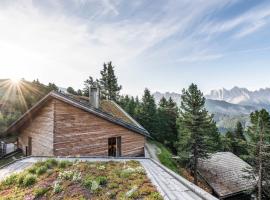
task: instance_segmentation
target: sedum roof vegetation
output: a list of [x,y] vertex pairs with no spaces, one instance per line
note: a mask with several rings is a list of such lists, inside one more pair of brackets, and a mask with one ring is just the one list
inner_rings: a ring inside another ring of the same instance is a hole
[[66,200],[75,199],[81,200],[88,199],[98,200],[121,199],[134,199],[157,200],[161,200],[163,199],[147,177],[143,168],[138,161],[129,161],[117,162],[113,161],[105,162],[80,162],[58,161],[51,159],[37,163],[30,168],[20,173],[11,175],[0,183],[0,199],[62,199]]
[[[111,115],[116,118],[120,119],[127,123],[137,126],[139,125],[133,120],[129,117],[128,116],[125,112],[116,105],[116,103],[110,100],[100,100],[100,108],[102,111],[107,113]],[[84,103],[89,104],[89,97],[79,96],[73,95],[69,95],[76,99]],[[140,126],[139,126],[140,128],[142,127]]]

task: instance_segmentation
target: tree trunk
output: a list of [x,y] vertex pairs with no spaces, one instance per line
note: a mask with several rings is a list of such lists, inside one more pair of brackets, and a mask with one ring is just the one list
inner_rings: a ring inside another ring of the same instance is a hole
[[262,127],[260,129],[259,138],[260,136],[259,147],[259,166],[258,177],[259,175],[258,180],[258,200],[261,200],[262,198],[262,152],[263,138],[264,130],[264,126],[262,123]]
[[198,185],[197,169],[198,162],[198,158],[197,145],[195,145],[194,156],[194,184],[197,185]]

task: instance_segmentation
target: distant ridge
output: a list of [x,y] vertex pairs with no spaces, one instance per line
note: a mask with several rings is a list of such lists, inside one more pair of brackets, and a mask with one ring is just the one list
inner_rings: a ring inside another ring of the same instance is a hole
[[[270,111],[270,88],[255,90],[257,91],[250,91],[245,88],[234,87],[230,90],[224,89],[216,90],[212,90],[209,94],[205,95],[206,99],[206,109],[211,113],[215,115],[214,118],[220,131],[223,132],[234,129],[239,120],[246,128],[249,123],[249,117],[250,113],[256,110],[264,108]],[[173,92],[167,92],[163,93],[159,92],[155,92],[153,95],[157,104],[163,96],[167,99],[170,97],[180,106],[181,100],[181,94]]]
[[253,91],[251,91],[245,88],[235,87],[231,88],[233,89],[228,90],[224,88],[222,89],[216,90],[212,90],[209,95],[208,93],[206,96],[207,99],[220,100],[226,101],[226,102],[235,104],[246,105],[255,106],[259,108],[263,108],[269,109],[270,107],[270,88],[261,89]]
[[[249,114],[257,109],[257,107],[256,106],[244,105],[235,104],[227,102],[223,100],[206,99],[206,107],[209,112],[214,114],[215,113],[219,113],[229,115],[245,115]],[[163,96],[167,99],[170,97],[180,106],[181,98],[181,94],[173,92],[168,92],[164,93],[158,92],[154,92],[153,95],[155,99],[156,103],[158,103]]]

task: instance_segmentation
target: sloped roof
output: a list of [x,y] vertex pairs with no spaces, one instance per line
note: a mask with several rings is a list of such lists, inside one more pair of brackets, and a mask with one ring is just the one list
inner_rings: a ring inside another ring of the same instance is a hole
[[[95,108],[88,103],[85,98],[76,96],[69,95],[53,91],[54,92],[51,92],[43,98],[35,105],[26,112],[7,129],[6,133],[9,133],[14,132],[20,127],[27,121],[31,119],[34,113],[46,103],[49,99],[54,98],[67,103],[73,106],[77,107],[90,113],[98,116],[118,125],[122,126],[135,132],[141,134],[145,136],[149,136],[150,135],[147,130],[146,130],[133,119],[122,109],[117,110],[117,104],[111,101],[106,103],[106,109],[103,110],[102,108],[99,109]],[[110,105],[114,105],[115,107],[114,109],[110,108],[109,110]],[[128,116],[132,119],[126,120],[128,119],[127,115]],[[121,112],[121,117],[119,117]],[[108,111],[110,110],[111,112]]]
[[247,190],[253,189],[255,185],[255,180],[251,180],[246,178],[249,174],[244,170],[251,167],[250,165],[232,153],[230,152],[219,152],[214,154],[213,154],[207,159],[199,159],[199,163],[198,168],[200,174],[211,187],[217,194],[221,198],[228,197]]
[[[120,119],[126,122],[127,123],[132,124],[141,128],[144,129],[138,122],[134,119],[123,109],[115,102],[111,100],[101,100],[100,103],[100,109],[104,112],[109,114],[116,118]],[[70,98],[74,98],[77,100],[81,102],[89,105],[89,97],[82,96],[78,96],[69,94],[68,96],[72,97]]]

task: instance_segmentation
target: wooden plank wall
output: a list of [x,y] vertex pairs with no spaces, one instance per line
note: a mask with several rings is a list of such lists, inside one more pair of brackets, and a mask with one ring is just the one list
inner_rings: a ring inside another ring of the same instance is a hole
[[121,136],[122,140],[122,156],[140,156],[144,154],[145,137],[137,133],[135,133],[123,127],[113,123],[89,113],[80,109],[58,100],[54,100],[55,102],[55,117],[54,152],[54,156],[108,156],[108,138]]
[[35,116],[33,116],[32,120],[23,126],[20,130],[20,134],[18,138],[19,142],[19,146],[23,151],[25,155],[26,151],[25,153],[25,147],[28,146],[28,137],[32,137],[32,155],[39,156],[52,156],[53,154],[53,131],[54,125],[53,121],[54,117],[54,104],[53,100],[51,100],[45,104],[38,112]]

